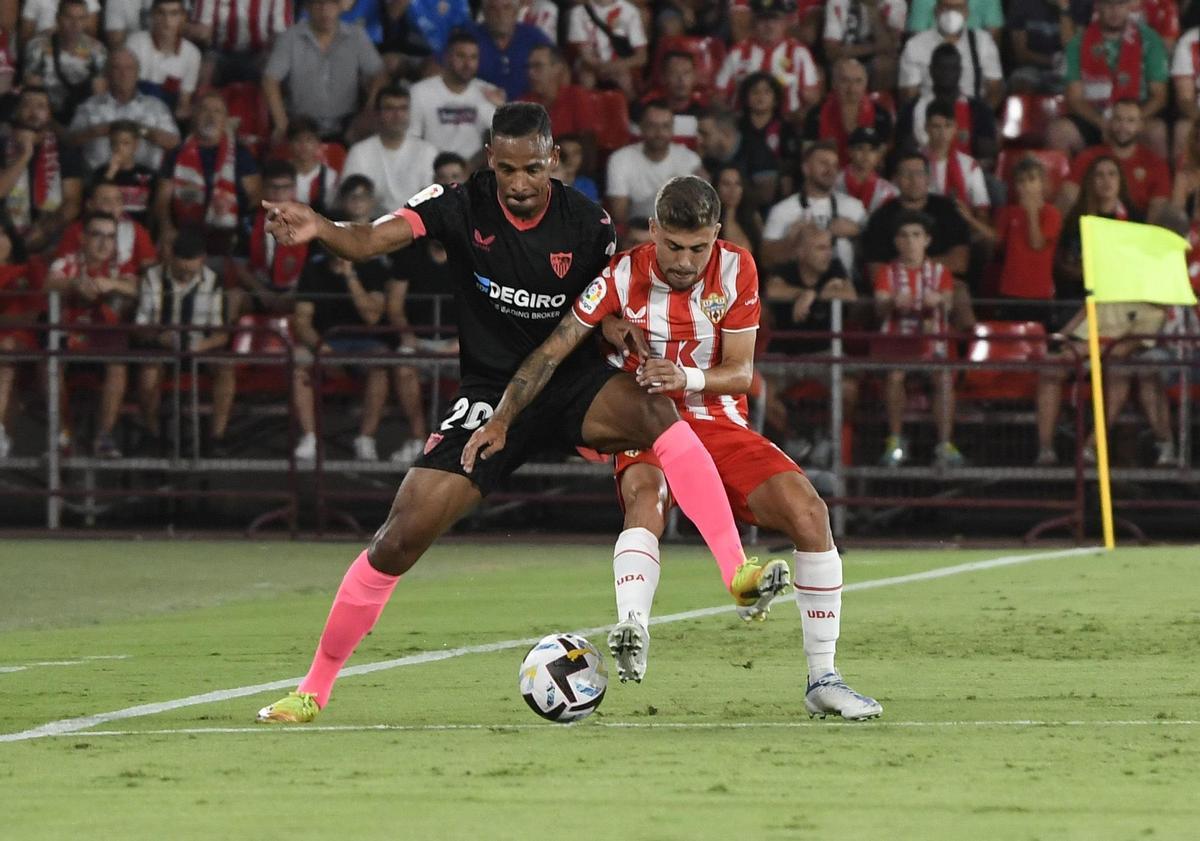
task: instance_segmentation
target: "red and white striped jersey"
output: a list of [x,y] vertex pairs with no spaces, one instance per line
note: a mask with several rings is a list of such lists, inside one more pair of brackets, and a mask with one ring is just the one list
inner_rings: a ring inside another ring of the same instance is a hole
[[715,84],[730,101],[736,95],[738,86],[744,78],[756,72],[768,72],[778,80],[785,90],[786,100],[783,104],[785,112],[792,112],[800,109],[803,89],[818,86],[820,79],[812,54],[805,45],[789,37],[768,48],[753,39],[746,39],[733,46],[727,55],[715,79]]
[[944,304],[931,307],[927,304],[927,296],[931,293],[938,293],[944,303],[953,292],[953,275],[942,264],[926,259],[920,267],[910,268],[897,261],[881,266],[877,271],[874,281],[874,287],[877,297],[906,298],[911,302],[911,308],[903,312],[895,312],[881,325],[880,332],[892,335],[912,335],[928,332],[939,333],[947,330]]
[[[596,327],[606,315],[617,315],[645,329],[652,356],[667,359],[683,366],[708,369],[721,362],[722,334],[752,331],[758,328],[761,312],[757,270],[752,256],[746,249],[718,239],[700,280],[688,290],[675,291],[659,277],[654,243],[647,243],[616,255],[607,267],[582,293],[572,308],[575,315],[585,326]],[[726,419],[746,427],[748,414],[745,396],[694,393],[675,397],[679,410],[701,420]],[[608,358],[613,365],[634,373],[644,361],[632,354],[624,360],[615,354]]]
[[230,53],[263,51],[269,48],[273,39],[293,24],[293,9],[291,0],[196,0],[193,12],[193,22],[210,28],[212,33],[212,45],[217,51]]

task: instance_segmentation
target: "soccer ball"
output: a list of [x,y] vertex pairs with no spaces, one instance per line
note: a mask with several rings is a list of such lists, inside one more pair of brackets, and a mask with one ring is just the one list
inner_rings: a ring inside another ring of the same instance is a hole
[[600,651],[586,639],[578,634],[556,633],[545,637],[531,648],[521,664],[519,676],[519,691],[530,708],[538,715],[548,720],[563,723],[579,720],[591,714],[600,704],[604,697],[608,681],[607,669]]

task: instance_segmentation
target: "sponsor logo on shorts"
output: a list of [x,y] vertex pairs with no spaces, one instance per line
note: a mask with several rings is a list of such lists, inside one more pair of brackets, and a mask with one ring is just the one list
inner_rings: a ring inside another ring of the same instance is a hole
[[632,449],[624,451],[624,455],[630,458],[637,458],[643,452],[639,449]]

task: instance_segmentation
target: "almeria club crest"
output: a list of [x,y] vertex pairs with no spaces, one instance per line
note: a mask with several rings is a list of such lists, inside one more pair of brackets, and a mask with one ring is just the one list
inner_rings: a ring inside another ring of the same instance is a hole
[[549,257],[551,266],[556,275],[561,279],[565,277],[571,266],[573,258],[573,252],[561,252],[557,253],[551,253]]

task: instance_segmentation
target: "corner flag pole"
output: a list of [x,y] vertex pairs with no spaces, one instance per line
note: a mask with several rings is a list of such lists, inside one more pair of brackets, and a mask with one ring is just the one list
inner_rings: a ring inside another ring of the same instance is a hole
[[1163,306],[1194,306],[1197,301],[1188,272],[1185,254],[1189,247],[1187,240],[1175,233],[1161,227],[1086,215],[1080,221],[1085,286],[1088,291],[1086,302],[1098,476],[1100,490],[1105,548],[1114,549],[1112,502],[1096,303],[1144,302]]
[[1105,549],[1115,549],[1112,500],[1109,467],[1107,434],[1096,303],[1093,295],[1088,294],[1086,298],[1086,310],[1088,329],[1088,343],[1094,422],[1095,441],[1103,534]]

